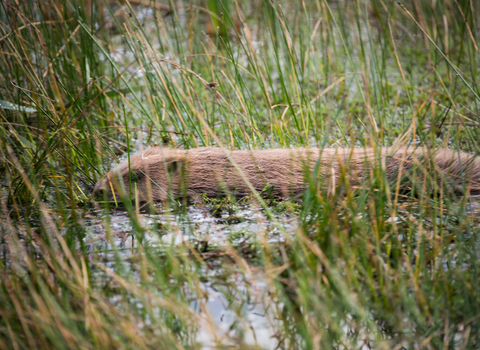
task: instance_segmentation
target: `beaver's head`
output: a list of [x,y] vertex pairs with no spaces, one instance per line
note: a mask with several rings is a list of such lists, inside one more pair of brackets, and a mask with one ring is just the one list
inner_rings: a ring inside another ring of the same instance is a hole
[[92,193],[98,198],[112,200],[121,201],[122,197],[130,198],[130,190],[132,199],[138,198],[142,202],[152,200],[158,200],[163,201],[169,198],[174,198],[180,195],[178,185],[180,182],[185,183],[186,173],[185,161],[186,159],[184,151],[172,149],[156,147],[134,155],[130,157],[130,162],[127,160],[118,165],[104,176],[96,185]]

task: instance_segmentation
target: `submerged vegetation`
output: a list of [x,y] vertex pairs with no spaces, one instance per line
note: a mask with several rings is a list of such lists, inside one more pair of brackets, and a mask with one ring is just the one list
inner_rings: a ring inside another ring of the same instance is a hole
[[478,198],[453,194],[431,178],[427,184],[412,176],[408,192],[399,184],[388,183],[379,163],[367,186],[354,190],[343,180],[333,194],[320,192],[313,181],[300,201],[272,198],[267,187],[257,198],[204,198],[190,204],[187,200],[144,204],[126,199],[104,204],[89,197],[95,183],[110,168],[131,153],[157,144],[185,149],[212,145],[235,149],[257,149],[281,147],[374,147],[398,144],[430,148],[443,147],[480,155],[479,64],[480,5],[474,0],[387,1],[383,0],[327,1],[250,1],[218,0],[160,1],[150,0],[28,1],[0,0],[0,26],[0,348],[22,349],[67,348],[100,349],[202,349],[207,348],[338,349],[471,349],[480,347],[480,220]]

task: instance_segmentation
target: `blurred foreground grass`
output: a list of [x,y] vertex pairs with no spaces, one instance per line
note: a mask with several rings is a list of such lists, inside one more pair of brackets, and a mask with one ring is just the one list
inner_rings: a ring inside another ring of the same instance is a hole
[[[216,228],[204,229],[195,223],[187,203],[164,203],[141,209],[127,203],[120,209],[90,200],[92,185],[124,155],[156,144],[184,148],[214,145],[235,149],[287,147],[369,147],[402,143],[432,148],[443,147],[479,154],[478,40],[480,8],[475,0],[384,1],[380,0],[332,1],[177,1],[26,1],[2,0],[0,7],[0,189],[0,347],[13,349],[74,348],[160,348],[167,349],[234,348],[321,349],[325,348],[428,349],[463,349],[480,347],[480,283],[478,198],[460,197],[441,189],[433,194],[424,183],[414,181],[408,194],[388,184],[379,165],[368,187],[354,192],[343,183],[331,197],[317,191],[313,183],[300,204],[267,200],[276,218],[270,220],[253,200],[246,207],[265,225],[239,232],[234,224],[245,220],[245,205],[228,199],[204,200],[203,216],[223,215],[231,243],[213,244]],[[221,318],[213,300],[223,301]]]

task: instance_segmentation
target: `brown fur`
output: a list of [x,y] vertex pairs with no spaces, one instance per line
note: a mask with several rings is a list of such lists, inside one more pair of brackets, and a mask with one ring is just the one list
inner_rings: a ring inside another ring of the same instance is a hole
[[[464,187],[473,193],[480,193],[480,158],[467,153],[453,151],[446,149],[440,149],[433,152],[422,148],[400,148],[395,150],[391,148],[367,149],[358,148],[348,149],[313,149],[299,148],[246,151],[227,151],[230,156],[249,181],[255,190],[262,191],[267,183],[274,186],[271,194],[285,197],[298,196],[307,188],[306,179],[311,177],[319,156],[318,178],[326,190],[330,191],[346,179],[348,184],[355,187],[363,184],[366,179],[374,174],[374,168],[383,167],[389,181],[397,181],[399,175],[411,174],[412,169],[416,169],[417,182],[433,174],[444,184],[448,184],[450,188],[457,192],[463,192]],[[130,157],[131,187],[136,188],[140,200],[166,200],[168,195],[174,198],[206,193],[209,197],[224,194],[249,195],[251,191],[237,170],[220,148],[208,147],[189,150],[180,150],[156,147]],[[128,160],[113,168],[95,187],[94,192],[106,190],[109,194],[114,187],[118,197],[119,183],[118,178],[122,180],[128,196],[129,191]]]

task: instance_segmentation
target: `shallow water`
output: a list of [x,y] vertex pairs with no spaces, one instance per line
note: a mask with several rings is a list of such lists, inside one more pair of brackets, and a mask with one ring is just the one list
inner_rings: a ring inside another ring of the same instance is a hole
[[[296,217],[284,213],[277,216],[275,223],[268,219],[262,209],[246,205],[242,205],[236,208],[234,215],[225,211],[213,217],[207,208],[200,208],[196,206],[189,206],[185,208],[186,212],[181,214],[172,212],[173,210],[162,209],[161,204],[156,204],[157,214],[138,213],[137,219],[146,231],[143,244],[160,248],[164,244],[179,244],[184,240],[207,243],[209,247],[233,245],[244,243],[248,240],[255,241],[255,237],[260,235],[266,238],[266,242],[271,243],[283,242],[285,238],[280,231],[293,233],[297,226]],[[134,246],[133,236],[128,233],[134,229],[127,212],[117,209],[113,209],[109,216],[109,225],[105,220],[107,216],[101,208],[90,212],[86,219],[86,243],[90,250],[112,248],[107,241],[106,225],[112,230],[113,241],[118,248],[130,248]]]
[[[200,250],[208,265],[202,272],[205,279],[199,286],[204,296],[203,300],[197,299],[198,294],[190,290],[188,285],[184,285],[184,291],[190,301],[189,306],[204,321],[200,325],[196,338],[206,349],[214,349],[218,343],[227,345],[241,333],[243,342],[259,346],[264,349],[275,349],[279,343],[275,333],[282,327],[278,318],[278,310],[283,307],[271,294],[267,278],[261,267],[248,272],[236,272],[231,267],[225,267],[221,255],[229,246],[240,247],[262,242],[267,242],[272,245],[281,244],[294,235],[298,227],[298,217],[284,212],[275,217],[275,223],[269,220],[262,209],[250,204],[234,204],[231,211],[224,210],[220,215],[212,215],[214,209],[207,205],[191,205],[176,211],[168,209],[157,203],[154,207],[157,213],[151,215],[145,211],[137,213],[138,221],[145,230],[142,245],[154,248],[160,251],[188,242],[195,248],[206,247]],[[134,229],[127,212],[122,209],[111,209],[106,213],[103,208],[90,211],[86,218],[87,233],[85,241],[89,250],[96,256],[96,261],[102,261],[105,266],[115,269],[115,254],[119,254],[125,260],[138,255],[138,237],[133,233]],[[473,197],[465,209],[470,216],[480,219],[480,197]],[[436,223],[426,221],[424,234],[428,236],[428,227],[433,224],[438,225],[441,219],[446,230],[456,230],[451,221],[454,216],[450,215],[443,218],[438,218]],[[419,214],[411,209],[399,212],[399,216],[390,218],[385,221],[401,224],[402,220]],[[455,266],[457,258],[453,254],[448,261],[436,261],[446,271]],[[354,345],[360,348],[370,348],[364,343],[369,336],[360,332]],[[351,331],[346,320],[343,329],[346,337]],[[111,231],[111,239],[108,239],[107,226]],[[110,216],[110,224],[105,220]],[[399,236],[400,242],[406,238]],[[453,243],[450,249],[456,249]]]
[[[262,278],[262,268],[247,275],[226,270],[221,259],[217,263],[215,256],[222,253],[228,247],[240,247],[258,243],[260,239],[265,243],[275,244],[283,242],[289,235],[293,235],[297,227],[297,217],[284,213],[276,216],[276,223],[269,221],[261,208],[246,204],[236,205],[233,214],[225,211],[220,215],[212,216],[212,208],[193,206],[186,207],[183,213],[177,213],[170,209],[162,208],[161,204],[155,204],[156,214],[138,213],[138,220],[146,232],[142,244],[160,251],[169,249],[173,245],[181,245],[186,240],[194,247],[205,247],[203,255],[208,263],[208,268],[202,272],[207,280],[201,283],[200,287],[205,296],[205,300],[198,300],[193,292],[189,292],[189,287],[185,285],[186,298],[191,298],[190,307],[205,321],[200,327],[196,338],[206,349],[215,348],[215,341],[225,343],[217,338],[222,335],[227,339],[238,332],[238,328],[242,328],[243,342],[250,344],[256,344],[265,349],[273,349],[279,344],[275,337],[275,322],[273,314],[268,309],[274,305],[278,309],[278,303],[271,299],[266,282]],[[85,220],[87,229],[85,241],[88,251],[107,268],[116,269],[115,254],[119,254],[125,261],[137,255],[138,238],[134,233],[134,229],[127,212],[121,209],[111,209],[108,214],[102,209],[90,211]],[[230,286],[235,286],[235,291],[224,291]],[[217,276],[222,276],[222,283],[218,282]],[[105,221],[109,215],[110,225]],[[107,232],[107,226],[111,232]]]

